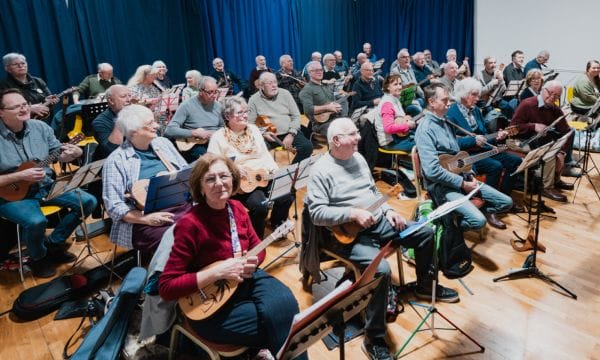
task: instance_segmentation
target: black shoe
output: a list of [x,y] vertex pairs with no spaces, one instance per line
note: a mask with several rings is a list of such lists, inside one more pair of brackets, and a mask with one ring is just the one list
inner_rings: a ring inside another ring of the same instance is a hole
[[367,357],[372,360],[392,360],[394,359],[390,352],[388,347],[384,340],[382,339],[371,342],[366,341],[362,343],[361,348]]
[[57,244],[49,242],[46,244],[47,248],[47,257],[52,263],[57,264],[71,263],[77,259],[77,256],[73,254],[66,251],[65,248],[66,248],[65,244]]
[[52,277],[56,274],[56,270],[52,266],[52,265],[48,259],[48,256],[44,257],[44,258],[30,262],[28,265],[31,270],[32,275],[39,278],[48,278]]
[[[436,301],[451,303],[454,303],[460,301],[458,293],[454,290],[443,286],[438,284],[436,287]],[[431,286],[418,286],[415,290],[415,296],[420,299],[431,300],[432,296],[432,290]]]

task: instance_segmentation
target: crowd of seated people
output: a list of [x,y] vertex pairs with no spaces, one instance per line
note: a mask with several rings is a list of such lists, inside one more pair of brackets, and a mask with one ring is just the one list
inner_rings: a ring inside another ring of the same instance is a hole
[[[90,99],[106,100],[108,108],[91,123],[98,146],[92,159],[105,159],[101,185],[91,186],[85,195],[84,212],[87,216],[100,201],[113,221],[109,239],[122,247],[136,249],[152,254],[166,236],[174,237],[167,229],[175,224],[174,250],[161,283],[161,294],[170,299],[189,293],[192,288],[223,278],[243,283],[272,284],[256,266],[263,260],[262,255],[224,266],[218,273],[201,269],[213,260],[232,258],[213,246],[206,218],[230,225],[230,231],[218,230],[231,241],[221,247],[247,250],[288,218],[293,196],[283,196],[270,203],[268,183],[248,187],[259,174],[264,181],[280,168],[268,150],[278,146],[294,154],[292,165],[310,157],[315,152],[311,132],[326,136],[330,157],[321,161],[308,189],[307,204],[314,226],[330,227],[354,220],[364,229],[364,249],[347,248],[344,254],[364,268],[375,254],[369,239],[383,240],[388,232],[406,227],[406,221],[388,207],[373,215],[354,211],[353,192],[367,200],[379,195],[363,158],[356,150],[360,141],[374,141],[359,136],[361,121],[373,121],[377,147],[408,152],[417,146],[427,189],[438,204],[453,200],[479,187],[486,204],[480,210],[468,202],[456,210],[460,231],[481,228],[487,223],[500,230],[508,227],[499,217],[509,211],[520,212],[524,209],[510,197],[521,181],[511,176],[524,155],[500,152],[475,162],[470,173],[452,173],[440,159],[440,155],[455,155],[462,150],[473,156],[498,148],[510,135],[525,140],[537,134],[542,138],[535,147],[570,131],[566,121],[562,120],[549,133],[547,127],[564,113],[557,103],[562,93],[562,85],[554,80],[545,82],[542,67],[549,59],[549,52],[542,51],[524,66],[524,53],[518,49],[512,53],[510,64],[502,70],[494,56],[484,57],[482,70],[473,77],[467,57],[459,65],[455,49],[449,49],[441,66],[427,49],[410,54],[407,48],[399,50],[388,74],[378,74],[373,64],[377,59],[370,43],[365,43],[351,67],[338,49],[324,55],[315,51],[302,71],[296,70],[291,55],[280,55],[278,72],[269,68],[263,55],[255,56],[256,65],[246,82],[225,66],[222,58],[215,58],[209,71],[188,70],[177,110],[170,114],[163,130],[157,120],[161,96],[175,86],[162,60],[138,67],[125,86],[114,76],[112,64],[98,63],[97,73],[85,77],[72,97],[75,103]],[[19,163],[18,153],[29,150],[31,136],[43,137],[44,147],[36,150],[41,158],[62,146],[45,125],[57,100],[43,80],[29,74],[24,55],[10,53],[2,57],[7,76],[0,84],[0,146],[6,147],[0,156],[0,186],[22,179],[45,185],[52,183],[48,170],[13,171]],[[45,187],[39,186],[27,194],[29,219],[10,215],[15,203],[0,198],[0,216],[25,227],[24,240],[33,256],[32,274],[41,277],[54,276],[53,264],[74,261],[63,243],[77,224],[79,208],[60,198],[53,202],[69,208],[70,213],[50,236],[41,235],[46,223],[38,217]],[[136,186],[162,173],[183,170],[193,166],[194,200],[206,207],[184,203],[146,215],[135,195]],[[564,169],[574,165],[570,140],[542,175],[542,195],[554,201],[566,202],[571,185],[560,179]],[[600,62],[592,59],[575,83],[571,111],[583,115],[599,100]],[[381,322],[386,288],[374,302],[363,350],[373,359],[390,359]],[[421,233],[409,242],[419,247],[419,297],[430,291],[425,252],[430,251],[431,233]],[[282,341],[256,336],[248,340],[251,345],[274,350]],[[60,161],[70,161],[79,156],[81,149],[64,145]],[[441,300],[458,301],[457,292],[440,286]],[[353,111],[362,107],[367,115],[354,124],[349,118]],[[284,292],[286,316],[297,311],[297,307]],[[190,254],[202,254],[206,245],[216,258],[190,259]],[[237,317],[224,315],[209,324],[213,329]],[[516,94],[504,95],[512,81],[521,84]],[[187,231],[199,232],[207,239],[191,239]],[[390,272],[384,266],[377,271],[383,277]],[[349,183],[357,173],[362,181]],[[223,340],[224,334],[214,334],[215,340]],[[483,187],[476,178],[484,176]],[[239,222],[236,234],[232,222]],[[182,249],[194,249],[185,255]]]

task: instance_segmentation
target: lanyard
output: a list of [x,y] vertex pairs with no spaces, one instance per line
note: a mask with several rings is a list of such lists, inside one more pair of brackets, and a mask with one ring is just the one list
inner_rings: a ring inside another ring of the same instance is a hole
[[231,238],[233,254],[234,257],[241,255],[241,246],[234,217],[233,212],[229,203],[228,202],[227,207],[230,225]]

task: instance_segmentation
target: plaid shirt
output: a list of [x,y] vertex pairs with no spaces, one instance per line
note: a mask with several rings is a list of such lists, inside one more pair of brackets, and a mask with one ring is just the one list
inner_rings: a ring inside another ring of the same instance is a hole
[[[132,185],[139,179],[139,175],[141,163],[140,157],[136,154],[135,150],[129,141],[125,141],[121,146],[111,153],[104,163],[103,172],[103,198],[106,209],[113,220],[110,236],[112,242],[120,246],[128,249],[132,249],[132,234],[133,224],[123,221],[122,218],[130,211],[136,209],[134,203],[126,197],[126,194],[131,192]],[[158,149],[175,168],[180,169],[190,167],[187,163],[174,147],[170,141],[165,138],[159,137],[153,140],[151,144],[152,148]]]

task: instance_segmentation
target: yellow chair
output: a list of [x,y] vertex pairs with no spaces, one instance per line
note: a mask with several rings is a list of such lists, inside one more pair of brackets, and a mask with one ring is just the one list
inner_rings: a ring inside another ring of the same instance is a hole
[[401,156],[410,156],[410,153],[400,150],[387,149],[380,147],[379,146],[378,151],[379,152],[383,154],[391,155],[392,159],[392,169],[396,169],[396,183],[398,183],[399,179],[399,177],[398,172],[401,171],[398,164],[398,158]]
[[566,103],[570,104],[572,101],[574,94],[574,90],[573,86],[570,86],[570,85],[566,87],[566,93],[565,97]]
[[174,325],[172,330],[171,335],[168,359],[173,360],[173,354],[176,350],[177,344],[177,335],[180,333],[204,350],[209,356],[211,360],[219,360],[223,357],[234,357],[242,354],[248,350],[248,348],[243,346],[226,344],[220,344],[209,341],[199,336],[191,327],[187,319],[183,318],[182,323]]
[[285,151],[287,154],[288,163],[291,163],[290,152],[287,150],[282,146],[278,146],[274,148],[273,149],[273,158],[276,162],[277,161],[276,156],[277,152]]
[[[21,282],[24,282],[23,261],[21,238],[20,225],[16,223],[17,231],[17,246],[19,262],[19,273]],[[63,208],[59,206],[48,205],[46,206],[41,206],[41,210],[42,214],[46,217],[58,213]]]

